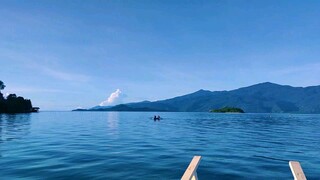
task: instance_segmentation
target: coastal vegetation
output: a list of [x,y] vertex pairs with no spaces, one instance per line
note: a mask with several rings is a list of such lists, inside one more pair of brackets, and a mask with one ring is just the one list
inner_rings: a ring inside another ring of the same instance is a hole
[[231,107],[226,107],[218,109],[210,110],[210,112],[221,113],[244,113],[244,112],[241,108]]
[[33,108],[32,105],[31,100],[27,99],[25,99],[22,97],[18,96],[15,94],[10,94],[6,97],[5,98],[1,92],[1,90],[2,90],[6,87],[2,81],[0,81],[0,113],[29,113],[39,108]]

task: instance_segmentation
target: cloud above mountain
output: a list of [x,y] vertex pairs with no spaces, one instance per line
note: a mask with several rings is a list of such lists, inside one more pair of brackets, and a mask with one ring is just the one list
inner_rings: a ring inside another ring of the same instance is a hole
[[118,88],[115,92],[111,93],[107,99],[99,104],[100,106],[104,106],[113,105],[121,103],[123,99],[125,96],[123,95],[121,90],[119,89]]

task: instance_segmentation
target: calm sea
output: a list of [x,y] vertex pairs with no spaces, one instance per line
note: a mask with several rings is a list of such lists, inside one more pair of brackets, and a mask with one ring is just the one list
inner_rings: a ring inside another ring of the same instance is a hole
[[[31,114],[7,115],[0,115],[0,179],[180,179],[188,165],[194,155],[201,155],[202,159],[198,171],[199,180],[210,179],[293,179],[288,164],[289,160],[299,160],[308,179],[320,179],[320,115],[272,114],[224,114],[202,113],[172,113],[132,112],[42,112]],[[164,118],[154,123],[152,115],[159,115]]]

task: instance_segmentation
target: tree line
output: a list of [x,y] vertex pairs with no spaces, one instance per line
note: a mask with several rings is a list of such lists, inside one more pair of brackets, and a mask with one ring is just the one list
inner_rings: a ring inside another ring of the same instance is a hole
[[5,98],[1,92],[1,90],[2,90],[6,87],[2,81],[0,79],[0,113],[25,113],[32,112],[32,105],[31,100],[27,99],[25,99],[22,97],[15,94],[10,94],[6,97]]

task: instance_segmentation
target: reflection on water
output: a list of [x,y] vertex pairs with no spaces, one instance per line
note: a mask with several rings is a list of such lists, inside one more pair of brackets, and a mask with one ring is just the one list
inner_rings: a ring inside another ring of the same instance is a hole
[[22,138],[26,136],[30,131],[30,114],[0,114],[0,143],[7,141],[9,141]]
[[107,114],[107,118],[108,134],[111,135],[116,135],[118,134],[118,130],[119,112],[108,112]]

